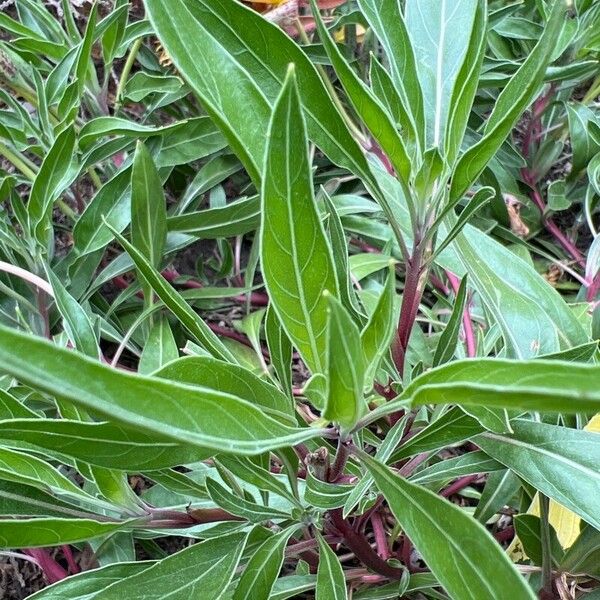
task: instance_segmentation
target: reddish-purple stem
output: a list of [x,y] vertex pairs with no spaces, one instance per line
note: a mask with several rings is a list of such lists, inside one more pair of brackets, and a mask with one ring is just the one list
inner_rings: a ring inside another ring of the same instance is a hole
[[33,557],[41,568],[48,583],[52,584],[62,580],[68,577],[68,573],[50,554],[46,548],[33,548],[31,549],[24,549],[23,553]]
[[[463,328],[465,339],[465,343],[468,357],[472,358],[476,356],[476,341],[468,303],[467,301],[463,314]],[[460,286],[460,282],[457,276],[450,271],[446,271],[447,276],[455,295],[457,294]]]
[[588,302],[593,302],[598,294],[600,293],[600,271],[599,271],[589,286],[586,293],[586,298]]
[[343,537],[345,544],[365,566],[376,573],[383,575],[391,579],[399,579],[402,577],[403,569],[394,567],[389,564],[378,555],[371,547],[364,537],[356,532],[348,522],[343,518],[342,509],[340,508],[329,511],[332,521],[335,527]]
[[479,478],[478,474],[461,477],[457,480],[446,488],[440,492],[441,496],[448,498],[449,497],[459,492],[474,482]]
[[385,528],[382,520],[381,515],[377,510],[371,516],[371,522],[373,529],[378,554],[380,558],[387,561],[391,555],[388,543]]
[[64,545],[60,548],[62,548],[63,554],[67,562],[69,569],[70,574],[76,574],[80,572],[80,567],[76,562],[73,555],[70,545]]

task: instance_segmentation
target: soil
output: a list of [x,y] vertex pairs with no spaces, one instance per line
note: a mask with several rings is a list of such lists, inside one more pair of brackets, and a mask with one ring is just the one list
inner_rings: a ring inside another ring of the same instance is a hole
[[42,589],[46,586],[46,582],[40,569],[35,565],[29,561],[24,560],[12,557],[0,557],[0,600],[22,600],[32,594]]

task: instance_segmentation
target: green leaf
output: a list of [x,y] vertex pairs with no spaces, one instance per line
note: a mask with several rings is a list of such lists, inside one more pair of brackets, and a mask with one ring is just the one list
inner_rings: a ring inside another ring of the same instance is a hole
[[46,273],[53,290],[57,307],[63,319],[65,329],[69,338],[77,350],[92,358],[99,358],[99,351],[96,333],[88,315],[81,305],[68,292],[62,284],[59,279],[49,267],[45,267]]
[[256,197],[241,199],[230,203],[224,206],[207,209],[170,217],[167,220],[167,230],[187,233],[201,239],[217,239],[221,237],[230,237],[244,234],[256,229],[260,221],[260,199]]
[[540,360],[532,361],[521,361],[502,359],[470,359],[450,363],[424,373],[409,385],[400,396],[399,401],[411,400],[412,404],[459,404],[468,407],[472,405],[514,409],[548,411],[572,413],[589,411],[594,412],[600,409],[600,390],[597,384],[600,373],[600,366],[568,362]]
[[141,71],[134,74],[128,81],[125,90],[125,97],[134,102],[139,102],[143,100],[148,96],[155,93],[171,93],[179,91],[183,85],[182,80],[178,77],[174,76],[154,75]]
[[169,362],[176,360],[179,356],[179,351],[171,330],[168,319],[163,315],[153,326],[149,333],[148,338],[144,346],[143,351],[138,366],[138,373],[142,375],[150,374],[159,369]]
[[[203,107],[223,132],[229,143],[257,184],[260,180],[261,162],[265,147],[264,128],[270,117],[270,105],[257,83],[239,63],[234,55],[219,43],[219,29],[208,29],[195,13],[202,5],[193,6],[189,1],[175,0],[167,6],[161,0],[148,0],[146,7],[147,15],[166,50],[175,63],[179,71],[190,84],[201,100]],[[248,122],[254,123],[255,127],[247,127]]]
[[75,134],[73,128],[69,127],[58,136],[43,162],[32,186],[29,200],[27,206],[31,234],[46,248],[50,239],[52,209],[55,201],[71,183],[75,175],[74,171],[71,167],[73,159],[75,144]]
[[276,25],[268,22],[259,14],[234,0],[174,0],[167,5],[160,0],[150,0],[145,4],[148,15],[163,44],[179,70],[202,100],[203,105],[223,130],[232,148],[241,158],[253,179],[257,180],[264,167],[265,132],[273,104],[280,93],[290,62],[295,64],[310,138],[337,164],[370,178],[368,166],[363,153],[332,101],[319,74],[306,54]]
[[29,596],[33,600],[63,600],[67,597],[71,600],[93,600],[100,592],[113,583],[124,580],[149,568],[153,564],[147,561],[132,563],[122,563],[110,565],[100,568],[82,572],[68,577]]
[[481,524],[474,520],[460,508],[435,494],[396,475],[390,469],[362,453],[362,459],[373,476],[403,530],[422,556],[427,565],[451,597],[457,600],[478,600],[482,598],[490,598],[512,600],[516,598],[537,598],[532,590],[514,567],[507,555]]
[[186,164],[205,157],[226,147],[227,143],[224,137],[209,117],[204,116],[188,120],[185,126],[165,133],[162,137],[162,145],[156,159],[156,164],[159,168]]
[[167,230],[166,225],[166,202],[162,183],[151,155],[147,148],[142,142],[138,142],[136,148],[131,176],[131,240],[133,244],[155,269],[159,269],[163,256]]
[[447,128],[445,138],[445,155],[449,164],[453,165],[460,151],[477,88],[482,63],[487,45],[487,7],[484,0],[477,0],[477,6],[471,36],[463,63],[458,73],[449,104],[449,112]]
[[408,134],[418,140],[420,145],[424,147],[425,135],[425,126],[424,103],[422,91],[419,81],[417,62],[402,13],[400,3],[396,0],[359,0],[359,5],[365,17],[376,34],[384,48],[389,62],[391,78],[397,92],[401,99],[401,106],[397,107],[402,116],[401,124]]
[[127,525],[126,522],[117,523],[113,522],[100,522],[88,519],[39,518],[41,519],[0,519],[0,548],[8,549],[12,548],[53,546],[74,543],[109,534]]
[[129,255],[143,278],[162,301],[181,322],[200,344],[214,356],[235,363],[235,358],[200,317],[181,296],[160,274],[147,260],[142,253],[119,234],[116,230],[112,230],[113,234]]
[[509,469],[501,471],[497,471],[490,474],[487,479],[486,484],[474,514],[475,518],[484,524],[494,515],[509,503],[513,497],[517,494],[522,485],[521,480]]
[[218,457],[218,462],[220,463],[234,475],[242,480],[255,486],[259,489],[264,491],[271,492],[284,498],[297,505],[298,501],[282,481],[267,470],[256,464],[251,459],[244,457],[236,457],[224,455]]
[[480,174],[488,162],[501,146],[523,112],[538,92],[543,80],[546,68],[552,57],[564,21],[565,5],[562,0],[554,0],[548,20],[541,37],[522,65],[496,99],[493,110],[486,122],[483,137],[459,159],[452,181],[450,196],[451,200],[460,198]]
[[233,600],[263,600],[270,597],[271,591],[283,564],[285,548],[290,538],[297,530],[299,526],[295,525],[267,538],[259,547],[247,564],[233,595]]
[[[522,544],[526,555],[532,560],[535,565],[541,566],[543,561],[542,537],[541,530],[542,525],[541,520],[538,516],[527,514],[515,515],[514,521],[515,529],[519,540]],[[552,525],[548,523],[549,534],[552,553],[552,557],[553,568],[558,568],[563,557],[564,552],[558,540],[556,532]]]
[[108,225],[119,232],[123,231],[130,222],[131,214],[131,196],[129,184],[130,175],[129,168],[118,173],[101,187],[89,203],[75,225],[73,231],[74,244],[73,253],[79,256],[83,256],[104,248],[114,237]]
[[341,565],[336,555],[320,534],[318,537],[319,545],[319,562],[317,574],[316,600],[346,600],[348,597],[344,573]]
[[295,424],[293,406],[290,398],[269,383],[259,378],[248,369],[208,357],[197,356],[193,357],[184,357],[165,366],[153,375],[162,379],[167,379],[180,383],[189,384],[202,389],[212,389],[235,396],[242,397],[274,417]]
[[267,310],[265,321],[265,332],[271,363],[274,369],[282,389],[287,396],[291,396],[292,392],[292,374],[291,369],[293,349],[289,339],[286,334],[271,304]]
[[573,545],[567,550],[561,563],[560,569],[570,573],[585,573],[597,577],[600,573],[600,533],[597,529],[585,524]]
[[316,21],[320,37],[337,75],[345,90],[349,99],[357,113],[380,144],[400,178],[407,182],[411,172],[411,162],[404,143],[388,113],[369,87],[364,84],[358,75],[354,72],[329,34],[324,24],[315,0],[311,0],[312,11]]
[[390,263],[389,272],[385,286],[380,295],[376,306],[367,323],[360,334],[364,365],[366,366],[365,377],[365,384],[369,386],[375,377],[381,361],[389,349],[394,334],[397,321],[398,305],[396,298],[395,287],[396,283],[394,266]]
[[230,513],[240,517],[252,523],[259,523],[272,520],[283,520],[289,518],[289,514],[267,506],[263,506],[240,497],[230,492],[223,486],[210,478],[206,480],[206,486],[211,499],[218,506]]
[[181,121],[168,125],[160,127],[155,127],[143,125],[126,119],[106,116],[107,117],[98,117],[86,122],[82,127],[79,134],[78,142],[81,150],[84,152],[88,151],[97,140],[103,137],[110,136],[122,136],[136,139],[165,134],[174,130],[185,129],[187,125],[187,121]]
[[339,301],[327,294],[329,305],[327,356],[327,400],[323,412],[323,417],[339,424],[343,431],[351,429],[367,410],[366,403],[363,396],[364,378],[364,365],[360,334],[358,328]]
[[53,456],[71,458],[101,467],[130,471],[152,470],[192,463],[209,457],[212,453],[162,437],[106,423],[88,423],[63,419],[59,420],[45,419],[18,418],[13,420],[0,422],[0,439],[5,445],[45,452]]
[[468,48],[478,0],[408,0],[406,7],[406,26],[417,61],[417,72],[424,99],[427,147],[432,146],[442,150],[450,106],[448,100],[451,96]]
[[422,470],[410,477],[411,482],[423,485],[428,485],[434,483],[440,486],[445,482],[466,475],[491,472],[504,469],[502,464],[486,455],[484,452],[480,452],[474,451],[456,457],[443,460],[433,465]]
[[308,470],[306,477],[306,487],[304,496],[304,500],[310,505],[323,510],[329,510],[341,507],[346,503],[350,495],[354,489],[354,485],[346,485],[329,483],[318,479]]
[[324,289],[336,296],[338,287],[331,253],[315,203],[304,121],[302,114],[294,75],[292,70],[275,105],[270,126],[262,195],[261,260],[263,276],[272,304],[283,327],[312,372],[324,371],[326,349],[327,300],[323,295]]
[[207,600],[217,600],[222,597],[224,592],[233,578],[246,544],[247,534],[234,533],[230,535],[207,540],[184,549],[158,562],[141,572],[111,584],[97,596],[98,600],[120,600],[127,597],[136,598],[168,598],[174,600],[186,600],[200,596]]
[[1,326],[0,331],[0,357],[3,371],[32,386],[122,423],[202,447],[245,454],[257,454],[272,449],[298,443],[321,435],[324,431],[316,429],[296,429],[280,424],[244,399],[208,389],[198,390],[189,386],[159,379],[136,376],[110,368],[66,350],[60,349],[46,342]]
[[467,290],[467,275],[462,280],[458,291],[456,297],[450,318],[439,340],[433,360],[433,367],[446,363],[451,360],[455,352],[466,300]]
[[90,497],[79,487],[73,483],[56,469],[39,458],[5,448],[0,448],[0,479],[30,485],[39,489],[67,499],[84,500],[93,502],[94,498]]
[[577,514],[596,528],[600,528],[600,474],[598,470],[599,454],[598,447],[599,434],[518,419],[511,422],[513,433],[509,435],[501,435],[489,432],[474,438],[475,443],[486,453],[505,465],[538,490]]

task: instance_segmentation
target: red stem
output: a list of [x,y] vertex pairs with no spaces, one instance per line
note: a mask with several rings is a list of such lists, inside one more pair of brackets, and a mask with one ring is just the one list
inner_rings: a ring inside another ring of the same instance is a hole
[[343,518],[342,508],[340,508],[329,511],[333,523],[337,530],[343,535],[345,544],[366,567],[375,572],[391,579],[400,579],[403,573],[403,569],[394,567],[390,565],[375,552],[363,536],[355,532],[351,525]]
[[36,560],[43,572],[49,584],[52,584],[62,580],[68,577],[68,573],[49,553],[47,549],[41,548],[33,548],[31,549],[24,549],[23,552]]
[[589,286],[586,293],[586,298],[588,302],[593,302],[598,294],[600,293],[600,271],[599,271]]
[[524,181],[528,184],[531,189],[530,195],[532,200],[539,210],[541,214],[542,222],[548,231],[553,235],[556,240],[563,248],[580,266],[585,267],[585,259],[574,244],[558,227],[551,217],[545,216],[546,204],[539,190],[537,189],[534,176],[529,169],[522,169],[521,173]]
[[440,495],[447,498],[459,492],[474,482],[480,477],[476,474],[462,477],[457,480],[446,488],[440,492]]
[[391,555],[384,526],[381,515],[377,510],[371,516],[371,522],[373,529],[378,554],[382,560],[388,560]]
[[[467,353],[468,358],[472,358],[476,356],[476,341],[468,303],[467,301],[463,315],[463,328]],[[458,277],[451,272],[447,270],[447,276],[455,294],[455,296],[458,292],[460,285]]]
[[417,316],[419,304],[423,293],[423,283],[422,250],[419,242],[415,239],[415,248],[412,256],[410,262],[406,264],[406,274],[400,316],[398,324],[396,337],[392,346],[392,356],[397,370],[401,377],[404,371],[406,353],[411,333]]
[[70,545],[63,545],[62,550],[66,560],[69,567],[69,571],[71,574],[75,574],[79,573],[81,569],[75,560]]

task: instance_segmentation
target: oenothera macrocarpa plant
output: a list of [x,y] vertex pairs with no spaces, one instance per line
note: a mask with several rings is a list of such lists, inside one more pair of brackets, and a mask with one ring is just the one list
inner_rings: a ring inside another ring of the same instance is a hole
[[[527,262],[468,222],[497,192],[483,173],[502,148],[522,114],[542,92],[551,65],[574,43],[563,0],[538,3],[535,44],[492,97],[481,96],[484,58],[492,35],[488,3],[476,0],[358,0],[359,20],[378,40],[384,54],[368,63],[368,85],[338,44],[313,1],[317,37],[292,40],[280,28],[234,0],[145,0],[148,21],[139,26],[152,29],[207,115],[196,122],[216,153],[228,145],[249,175],[248,197],[210,211],[189,211],[193,195],[167,213],[163,184],[168,144],[158,148],[156,158],[145,144],[115,139],[134,154],[130,164],[108,182],[81,218],[70,275],[83,257],[115,239],[125,252],[111,276],[135,269],[139,293],[143,306],[122,338],[103,320],[103,334],[126,348],[133,331],[143,324],[147,342],[137,375],[103,364],[94,322],[49,266],[52,200],[69,186],[71,173],[56,166],[75,146],[109,157],[107,146],[93,146],[101,133],[141,138],[148,128],[107,117],[62,128],[34,183],[24,219],[41,276],[28,279],[52,292],[66,334],[55,343],[0,325],[0,367],[6,375],[0,397],[1,547],[11,549],[91,543],[103,566],[60,582],[35,597],[277,599],[315,596],[320,599],[421,597],[466,599],[550,597],[567,576],[586,584],[600,573],[592,560],[600,536],[600,450],[597,434],[581,429],[600,406],[600,377],[596,347],[580,307],[571,307]],[[248,369],[243,355],[206,323],[161,272],[164,255],[187,234],[211,239],[242,235],[256,230],[250,262],[259,263],[269,306],[246,317],[244,332],[260,356],[259,370]],[[427,281],[441,268],[455,286],[454,301],[440,334],[426,339],[416,321]],[[323,155],[340,168],[336,178],[364,186],[363,195],[331,197],[326,186],[316,189],[313,170]],[[581,521],[581,533],[567,550],[560,544],[548,516],[552,504]],[[358,229],[360,236],[381,241],[384,252],[351,267],[345,233]],[[159,559],[158,541],[171,535],[200,541]],[[515,528],[528,558],[515,565],[498,541],[514,538]],[[111,214],[110,197],[129,198],[131,228]],[[540,511],[516,517],[509,529],[498,528],[498,515],[507,505],[527,513],[533,503]],[[152,485],[142,495],[134,495],[125,474],[141,474]],[[487,334],[472,331],[469,296],[477,298],[478,318],[487,324]],[[353,284],[359,270],[386,275],[364,290]],[[180,357],[166,313],[178,324],[188,357]],[[480,500],[474,511],[451,500],[458,494]],[[81,248],[82,228],[91,221],[100,226]],[[155,559],[135,563],[134,540]],[[375,215],[371,222],[352,220],[356,211]],[[489,473],[483,492],[472,486]],[[461,326],[466,343],[466,360],[460,342]],[[225,154],[220,172],[231,172]]]

